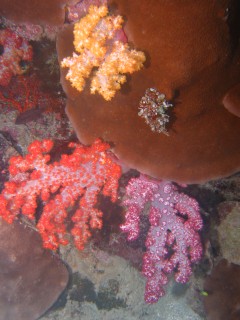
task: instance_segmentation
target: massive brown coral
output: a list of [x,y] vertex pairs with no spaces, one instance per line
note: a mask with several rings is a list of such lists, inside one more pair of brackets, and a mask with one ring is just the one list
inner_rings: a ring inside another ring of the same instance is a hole
[[[193,1],[185,0],[180,3],[175,0],[146,0],[138,1],[119,0],[109,2],[110,11],[126,17],[125,31],[129,42],[134,44],[134,47],[146,53],[147,61],[144,69],[133,75],[111,102],[106,102],[85,90],[80,94],[65,81],[65,70],[62,71],[62,83],[68,96],[67,112],[82,143],[91,143],[98,136],[107,141],[113,142],[116,155],[128,165],[152,176],[183,182],[199,182],[231,174],[240,168],[240,119],[225,108],[222,101],[229,90],[240,82],[239,18],[240,14],[238,1],[199,0]],[[174,104],[174,114],[171,118],[168,136],[151,131],[145,122],[137,116],[139,103],[147,88],[155,88],[166,95],[166,98]],[[59,35],[58,44],[58,52],[61,60],[73,51],[72,27],[70,26]],[[233,99],[236,93],[233,89],[230,101],[238,104],[239,99]]]
[[69,4],[78,2],[75,0],[24,0],[18,1],[20,0],[0,0],[0,14],[9,19],[17,23],[24,23],[28,22],[38,24],[46,23],[50,25],[59,25],[64,23],[65,15],[65,7],[69,2]]
[[67,285],[69,275],[66,267],[57,256],[53,255],[50,251],[42,248],[40,235],[31,227],[23,223],[15,222],[10,225],[0,218],[0,269],[1,267],[0,280],[1,284],[0,291],[0,320],[7,320],[15,319],[22,320],[30,320],[37,319],[50,308],[60,295]]

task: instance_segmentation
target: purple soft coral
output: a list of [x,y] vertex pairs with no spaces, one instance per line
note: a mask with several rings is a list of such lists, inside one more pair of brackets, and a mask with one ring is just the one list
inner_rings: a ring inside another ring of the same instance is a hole
[[176,270],[175,277],[176,282],[185,283],[189,280],[192,271],[191,264],[200,260],[202,253],[202,246],[198,232],[203,225],[197,201],[183,193],[180,193],[175,185],[169,182],[152,180],[142,175],[140,177],[131,179],[127,187],[126,192],[128,199],[123,203],[128,209],[126,215],[126,222],[120,227],[124,232],[128,233],[128,240],[133,240],[137,238],[139,234],[140,214],[147,205],[151,204],[149,211],[150,228],[147,237],[146,244],[147,252],[144,254],[142,271],[147,280],[145,294],[145,302],[150,303],[157,302],[160,297],[164,295],[164,290],[163,286],[167,284],[168,280],[167,274],[171,273]]

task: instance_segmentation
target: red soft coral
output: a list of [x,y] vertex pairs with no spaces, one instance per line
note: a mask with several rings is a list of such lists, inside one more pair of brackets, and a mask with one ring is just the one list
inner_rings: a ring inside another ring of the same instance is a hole
[[121,173],[120,167],[112,161],[107,152],[109,145],[97,139],[93,145],[89,147],[74,143],[70,143],[69,146],[73,151],[71,155],[64,154],[59,162],[49,163],[51,157],[48,153],[53,147],[52,140],[34,141],[28,148],[28,153],[25,157],[19,156],[11,158],[9,168],[10,176],[10,180],[5,183],[5,187],[0,196],[0,214],[4,219],[10,223],[21,213],[31,219],[34,219],[40,198],[43,202],[44,207],[40,218],[37,224],[37,228],[42,236],[44,247],[55,250],[61,244],[65,245],[69,242],[66,236],[66,227],[65,223],[68,216],[68,208],[75,206],[78,207],[71,219],[74,225],[71,231],[77,248],[82,250],[84,245],[90,236],[90,229],[101,229],[102,225],[102,212],[95,208],[97,201],[97,197],[100,192],[104,195],[111,197],[111,201],[116,201],[117,197],[118,180]]
[[28,41],[22,38],[11,30],[9,29],[0,30],[0,45],[2,48],[2,53],[0,56],[0,86],[7,86],[9,83],[13,75],[19,75],[23,73],[23,69],[21,68],[20,61],[31,61],[33,53],[31,45],[29,45]]

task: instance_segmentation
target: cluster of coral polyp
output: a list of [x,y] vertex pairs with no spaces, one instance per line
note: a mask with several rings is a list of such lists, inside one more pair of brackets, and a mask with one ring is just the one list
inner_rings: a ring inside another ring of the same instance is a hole
[[13,75],[21,75],[24,71],[21,66],[21,61],[31,61],[33,53],[32,48],[28,41],[22,38],[18,35],[9,29],[0,30],[0,44],[1,48],[0,63],[0,86],[7,86],[9,83]]
[[125,73],[132,73],[139,70],[142,67],[145,60],[145,56],[143,52],[130,49],[128,44],[121,41],[125,39],[122,28],[123,20],[121,16],[113,16],[109,15],[107,6],[104,5],[99,7],[90,5],[88,14],[74,25],[74,46],[77,53],[74,52],[72,57],[64,58],[61,64],[62,67],[69,67],[66,77],[78,91],[83,91],[85,84],[85,79],[89,77],[94,67],[98,68],[92,77],[90,88],[91,93],[98,93],[102,95],[105,100],[111,100],[115,94],[121,87],[122,84],[126,82],[126,77]]
[[52,140],[34,141],[28,148],[28,153],[25,157],[19,156],[11,158],[9,168],[10,178],[0,196],[0,214],[7,222],[11,223],[20,213],[33,220],[37,212],[39,199],[41,199],[44,207],[39,220],[37,223],[37,227],[42,237],[44,247],[54,250],[61,244],[65,246],[68,242],[66,227],[65,223],[69,215],[69,209],[73,206],[77,208],[71,219],[74,225],[71,231],[75,244],[78,249],[83,249],[85,243],[91,235],[90,229],[101,229],[102,225],[102,212],[95,208],[100,191],[103,195],[110,197],[112,201],[116,201],[117,197],[118,182],[121,172],[120,167],[112,161],[107,152],[109,145],[98,140],[90,147],[86,147],[79,144],[71,143],[68,146],[73,149],[72,154],[68,155],[64,154],[59,162],[49,163],[50,159],[49,153],[53,146]]
[[165,95],[154,88],[148,88],[145,93],[145,94],[140,101],[139,106],[139,110],[138,115],[143,118],[148,125],[149,125],[151,130],[155,132],[162,133],[168,135],[167,126],[168,125],[170,116],[167,113],[168,109],[173,106],[165,99]]
[[142,175],[138,178],[133,178],[129,183],[126,190],[127,200],[123,203],[127,208],[125,223],[121,227],[122,231],[128,233],[128,240],[134,240],[139,236],[141,216],[145,208],[149,207],[149,215],[150,227],[146,241],[146,246],[147,250],[143,258],[143,265],[142,270],[143,274],[147,279],[145,294],[145,301],[149,303],[157,302],[159,298],[165,294],[163,286],[167,284],[168,280],[167,274],[175,272],[175,278],[177,282],[186,283],[189,279],[192,273],[191,264],[199,261],[202,254],[202,247],[200,238],[198,231],[202,229],[203,224],[197,201],[183,193],[179,192],[176,186],[170,182],[153,180]]

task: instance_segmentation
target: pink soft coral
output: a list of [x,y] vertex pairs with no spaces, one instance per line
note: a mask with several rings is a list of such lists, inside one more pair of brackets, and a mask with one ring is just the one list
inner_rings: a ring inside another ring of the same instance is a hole
[[127,208],[126,221],[121,227],[124,232],[128,233],[128,240],[133,240],[138,237],[140,229],[140,213],[149,206],[149,214],[150,228],[147,236],[146,245],[147,250],[143,258],[143,264],[142,271],[147,280],[145,294],[145,301],[149,303],[157,302],[160,297],[164,295],[164,286],[168,281],[167,274],[174,272],[176,270],[175,277],[176,281],[182,283],[187,283],[192,272],[191,263],[199,261],[202,254],[202,246],[198,232],[202,227],[203,223],[199,211],[199,207],[197,201],[183,193],[179,192],[176,186],[169,182],[152,180],[142,175],[138,178],[132,178],[128,185],[126,194],[128,198],[124,203]]

